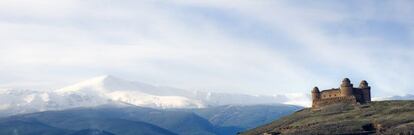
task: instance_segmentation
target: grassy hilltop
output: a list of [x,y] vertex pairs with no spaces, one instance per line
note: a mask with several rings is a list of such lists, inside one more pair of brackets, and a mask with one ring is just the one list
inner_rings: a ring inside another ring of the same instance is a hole
[[261,135],[265,133],[274,134],[414,134],[414,101],[376,101],[368,104],[360,105],[340,104],[336,104],[324,107],[317,110],[313,110],[310,108],[306,108],[296,112],[293,114],[272,122],[266,125],[249,130],[241,133],[243,135]]

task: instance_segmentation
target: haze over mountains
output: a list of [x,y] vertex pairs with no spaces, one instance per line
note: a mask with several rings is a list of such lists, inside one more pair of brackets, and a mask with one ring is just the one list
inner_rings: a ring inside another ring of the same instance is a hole
[[[233,134],[265,124],[303,108],[303,107],[286,104],[302,104],[310,101],[306,94],[290,95],[262,96],[254,95],[206,92],[186,90],[163,86],[156,86],[144,83],[125,80],[109,75],[104,75],[85,80],[56,90],[49,91],[9,89],[0,90],[0,126],[0,133],[9,134],[19,133],[24,135],[37,134],[105,134],[126,135],[147,134],[168,135],[179,134],[190,135],[194,134],[207,135],[222,135]],[[413,97],[408,95],[403,97],[394,97],[386,99],[399,99]]]
[[[163,109],[170,108],[201,108],[224,105],[247,105],[270,104],[281,104],[279,103],[307,106],[311,103],[308,94],[273,95],[250,95],[234,93],[221,93],[197,91],[192,91],[163,86],[156,86],[139,82],[126,80],[110,75],[104,75],[85,80],[59,89],[50,91],[40,90],[0,89],[0,115],[3,116],[49,110],[59,110],[80,107],[92,107],[107,104],[129,104],[144,107],[159,108]],[[413,95],[407,95],[403,96],[378,97],[373,100],[390,100],[413,99]]]
[[388,100],[414,100],[414,95],[410,94],[407,94],[405,95],[390,96],[388,97],[379,97],[373,99],[377,101]]
[[267,96],[191,91],[169,87],[158,86],[137,82],[129,81],[108,75],[104,75],[85,80],[75,84],[51,91],[5,89],[0,91],[0,127],[0,133],[9,134],[19,133],[23,134],[114,134],[118,135],[155,134],[184,134],[221,135],[232,134],[255,127],[303,108],[299,106],[282,104],[290,100],[285,96]]
[[103,106],[83,108],[68,109],[59,111],[49,111],[25,114],[10,116],[11,117],[0,118],[0,134],[12,134],[17,133],[20,135],[30,135],[37,134],[42,135],[49,134],[53,135],[57,134],[62,135],[89,132],[95,133],[106,132],[118,135],[170,135],[174,134],[187,135],[227,135],[232,134],[267,123],[273,120],[289,114],[302,108],[297,106],[287,105],[262,105],[240,106],[229,105],[206,108],[184,109],[156,109],[133,106],[134,105],[103,105]]
[[[93,107],[106,104],[127,104],[144,107],[159,108],[163,109],[170,108],[201,108],[224,105],[248,105],[267,104],[294,103],[286,96],[281,95],[271,96],[260,96],[254,95],[219,93],[209,92],[191,91],[169,87],[158,86],[137,82],[129,81],[109,75],[104,75],[85,80],[75,84],[51,91],[27,90],[18,90],[12,89],[0,90],[0,115],[5,116],[9,115],[51,110],[59,110],[80,107]],[[307,100],[307,95],[295,95],[302,99]]]
[[[82,81],[78,83],[61,88],[61,89],[49,91],[12,89],[6,89],[0,90],[0,115],[5,116],[9,115],[51,110],[59,110],[80,107],[92,107],[107,104],[129,104],[144,107],[159,108],[163,109],[170,108],[201,108],[224,105],[246,105],[273,104],[284,103],[305,106],[309,105],[310,100],[307,94],[275,95],[271,96],[257,95],[250,95],[234,93],[220,93],[184,90],[165,86],[156,86],[139,82],[125,80],[109,75],[103,75]],[[379,98],[374,98],[377,100],[413,99],[411,94],[404,96],[398,96]]]

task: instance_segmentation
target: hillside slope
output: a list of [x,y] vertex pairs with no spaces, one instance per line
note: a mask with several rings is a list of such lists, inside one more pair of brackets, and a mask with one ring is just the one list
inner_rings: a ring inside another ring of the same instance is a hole
[[263,124],[268,123],[274,120],[292,113],[303,108],[299,106],[279,104],[275,104],[271,105],[242,105],[244,106],[236,105],[226,105],[206,108],[186,109],[175,109],[179,111],[193,112],[198,115],[208,120],[212,124],[217,127],[222,127],[216,130],[219,134],[228,135],[232,135],[236,134],[241,131],[247,130]]
[[209,120],[212,124],[217,125],[224,127],[239,127],[245,129],[250,129],[255,127],[264,123],[268,123],[274,120],[292,113],[303,108],[303,107],[291,105],[276,104],[272,105],[253,105],[247,106],[227,105],[208,108],[204,108],[194,109],[192,111],[204,118]]
[[69,130],[62,129],[54,127],[41,123],[37,121],[30,120],[10,119],[4,119],[0,120],[0,134],[3,135],[54,135],[58,134],[60,135],[64,135],[70,132]]
[[206,120],[191,112],[176,112],[137,107],[122,107],[122,108],[106,106],[94,108],[79,108],[60,111],[50,111],[28,114],[12,116],[3,119],[32,119],[51,126],[70,130],[93,129],[105,130],[118,135],[123,135],[132,134],[130,135],[141,134],[145,135],[148,134],[184,134],[182,135],[196,133],[206,135],[212,135],[215,127]]
[[[76,118],[67,119],[61,118],[56,118],[52,117],[47,120],[40,121],[35,118],[33,118],[22,116],[17,117],[13,117],[0,119],[0,135],[55,135],[105,135],[149,135],[147,134],[156,135],[176,135],[176,134],[167,130],[154,125],[143,122],[131,121],[119,119],[112,119],[90,118],[86,118],[82,119]],[[59,120],[59,122],[53,122]]]
[[327,106],[317,110],[313,110],[309,108],[303,109],[294,113],[294,114],[287,116],[263,126],[241,133],[243,135],[260,135],[264,133],[277,134],[401,134],[414,134],[414,101],[379,101],[373,102],[364,105],[360,105],[338,104]]

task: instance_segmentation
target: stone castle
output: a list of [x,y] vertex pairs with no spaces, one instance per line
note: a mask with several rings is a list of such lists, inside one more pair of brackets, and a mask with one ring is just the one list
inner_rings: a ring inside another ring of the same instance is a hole
[[342,103],[363,104],[371,101],[371,96],[370,89],[371,89],[367,82],[368,81],[362,80],[358,88],[354,88],[353,85],[348,78],[344,78],[346,79],[343,79],[342,83],[339,88],[334,88],[326,90],[320,91],[319,91],[318,87],[314,87],[312,91],[312,108],[317,108],[323,106],[332,104],[337,103]]

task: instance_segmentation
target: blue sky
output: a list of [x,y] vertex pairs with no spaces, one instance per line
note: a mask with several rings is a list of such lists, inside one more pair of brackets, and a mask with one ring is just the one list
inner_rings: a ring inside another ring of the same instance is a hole
[[273,1],[269,0],[257,1],[229,1],[223,0],[197,1],[175,0],[170,1],[144,0],[125,0],[121,1],[109,0],[46,0],[42,1],[24,0],[1,0],[0,8],[0,88],[55,89],[88,78],[104,74],[109,74],[127,79],[194,90],[203,90],[223,92],[236,92],[256,94],[307,93],[316,85],[322,89],[336,87],[344,77],[349,77],[357,86],[360,80],[365,79],[372,85],[374,96],[400,95],[414,93],[414,30],[414,9],[412,1],[302,1]]

